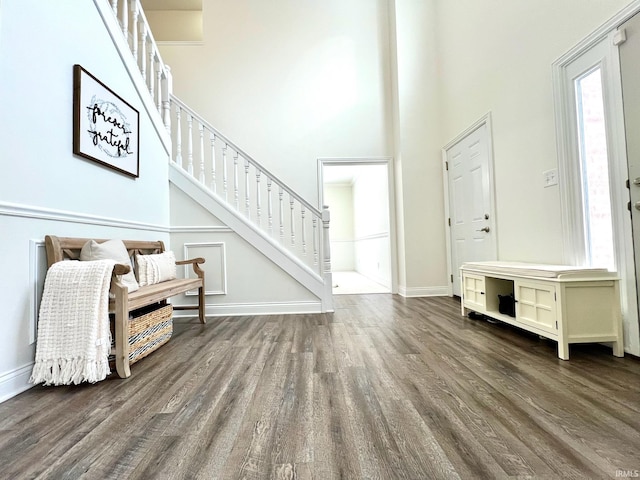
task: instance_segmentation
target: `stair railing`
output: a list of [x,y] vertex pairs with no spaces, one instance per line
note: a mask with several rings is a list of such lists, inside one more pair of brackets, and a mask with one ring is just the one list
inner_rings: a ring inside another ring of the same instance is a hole
[[193,110],[172,94],[170,100],[171,135],[173,148],[173,161],[230,208],[250,222],[254,227],[279,244],[320,276],[330,271],[329,241],[329,212],[327,207],[320,211],[305,200],[236,145]]
[[320,211],[306,201],[172,94],[172,78],[170,68],[164,63],[139,0],[108,0],[121,28],[151,96],[172,139],[172,160],[229,207],[244,217],[257,230],[282,247],[309,269],[330,283],[331,276],[329,230],[329,212],[326,206]]
[[169,123],[169,99],[172,89],[172,79],[170,69],[163,61],[147,20],[139,0],[109,0],[113,11],[120,24],[123,34],[127,40],[129,47],[156,107],[164,122],[166,127]]

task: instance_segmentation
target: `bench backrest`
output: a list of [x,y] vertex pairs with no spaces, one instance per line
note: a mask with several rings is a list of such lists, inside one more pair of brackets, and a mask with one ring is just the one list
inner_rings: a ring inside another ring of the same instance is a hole
[[[45,238],[45,244],[47,256],[48,268],[56,262],[64,260],[78,260],[80,255],[81,250],[85,243],[92,239],[86,238],[58,237],[48,234]],[[131,258],[136,253],[145,255],[163,253],[165,250],[164,243],[159,241],[122,240]],[[93,239],[100,244],[107,239]]]

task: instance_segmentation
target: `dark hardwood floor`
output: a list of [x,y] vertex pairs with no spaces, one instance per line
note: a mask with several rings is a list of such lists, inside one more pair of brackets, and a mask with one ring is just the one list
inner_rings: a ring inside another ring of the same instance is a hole
[[615,358],[607,347],[571,345],[571,361],[558,360],[555,343],[505,325],[460,317],[459,302],[449,298],[405,298],[388,295],[337,296],[335,314],[208,318],[208,324],[176,322],[173,340],[133,366],[130,379],[110,378],[98,384],[64,387],[36,387],[0,405],[0,479],[99,479],[235,479],[239,478],[318,479],[469,479],[532,478],[593,479],[637,476],[640,469],[640,360],[631,357]]

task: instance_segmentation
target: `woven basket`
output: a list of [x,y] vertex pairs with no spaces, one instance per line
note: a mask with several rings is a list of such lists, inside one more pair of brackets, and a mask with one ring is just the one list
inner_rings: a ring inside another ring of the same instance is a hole
[[[172,319],[173,309],[171,303],[160,307],[156,306],[149,307],[131,312],[129,323],[129,330],[128,334],[129,340],[129,362],[131,364],[145,357],[169,341],[172,335],[173,327]],[[112,338],[115,338],[113,321],[111,322],[112,334]]]

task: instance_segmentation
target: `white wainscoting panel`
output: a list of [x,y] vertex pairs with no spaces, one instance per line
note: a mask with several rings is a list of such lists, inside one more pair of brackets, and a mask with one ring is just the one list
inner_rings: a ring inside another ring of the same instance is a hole
[[[184,258],[187,259],[199,257],[205,258],[206,262],[203,267],[205,274],[205,295],[225,295],[227,292],[227,275],[225,246],[225,242],[201,242],[197,243],[187,243],[183,244]],[[191,265],[185,265],[185,278],[196,278]],[[192,296],[197,295],[197,290],[190,290],[185,295]]]
[[37,327],[40,303],[42,296],[47,268],[46,250],[44,242],[40,240],[30,240],[30,288],[31,292],[30,305],[29,340],[30,344],[36,343]]

